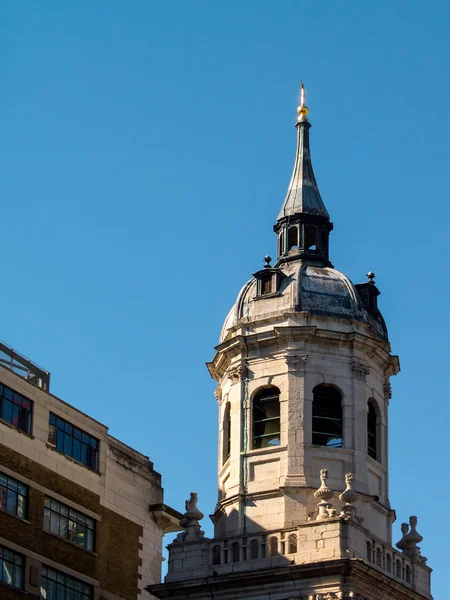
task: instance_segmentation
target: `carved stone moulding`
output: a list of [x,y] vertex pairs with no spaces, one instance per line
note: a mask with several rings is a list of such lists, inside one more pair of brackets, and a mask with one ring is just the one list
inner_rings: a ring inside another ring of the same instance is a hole
[[247,370],[245,366],[242,364],[235,366],[228,369],[227,374],[227,375],[233,383],[237,383],[243,379],[244,379]]
[[303,370],[307,363],[308,355],[288,355],[284,358],[288,367],[288,371],[294,371]]
[[387,401],[391,399],[392,397],[392,389],[390,384],[389,383],[385,383],[383,387],[384,395],[385,400]]
[[363,381],[366,381],[367,376],[370,372],[370,370],[368,366],[364,364],[357,361],[352,361],[351,364],[351,368],[356,378]]

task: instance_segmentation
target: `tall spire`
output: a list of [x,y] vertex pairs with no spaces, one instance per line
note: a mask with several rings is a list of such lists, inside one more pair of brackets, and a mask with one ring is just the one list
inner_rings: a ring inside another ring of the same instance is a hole
[[329,215],[321,197],[314,174],[311,161],[309,141],[309,130],[311,126],[307,117],[309,110],[305,102],[305,89],[302,81],[301,85],[300,104],[297,109],[298,116],[296,124],[297,132],[297,146],[293,172],[284,202],[277,218],[277,224],[273,227],[279,237],[278,252],[278,260],[293,260],[301,258],[311,261],[329,265],[328,254],[328,236],[333,227],[330,221]]
[[297,131],[297,146],[293,172],[286,196],[277,219],[287,215],[291,215],[297,213],[306,213],[319,215],[330,218],[320,194],[315,178],[311,161],[309,141],[309,130],[311,126],[306,115],[310,112],[305,103],[305,89],[302,81],[301,86],[300,104],[297,110],[298,116],[296,125]]

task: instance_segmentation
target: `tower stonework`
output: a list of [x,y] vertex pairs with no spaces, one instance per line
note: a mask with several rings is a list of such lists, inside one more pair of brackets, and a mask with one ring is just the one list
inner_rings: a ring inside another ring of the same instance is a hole
[[420,551],[416,516],[401,525],[402,539],[393,547],[392,526],[396,516],[389,502],[388,459],[388,407],[391,396],[390,377],[400,372],[398,357],[392,355],[387,330],[377,302],[379,292],[370,273],[366,282],[355,285],[330,263],[328,240],[333,226],[318,189],[310,158],[308,111],[303,98],[298,109],[296,154],[292,178],[274,229],[277,236],[277,260],[266,257],[264,266],[244,285],[224,323],[215,356],[207,366],[217,385],[216,395],[219,415],[218,502],[211,517],[214,524],[214,538],[205,538],[199,522],[203,516],[197,506],[197,494],[191,494],[181,524],[184,529],[169,547],[169,564],[165,583],[147,588],[155,597],[197,600],[251,600],[385,600],[430,599],[430,569]]

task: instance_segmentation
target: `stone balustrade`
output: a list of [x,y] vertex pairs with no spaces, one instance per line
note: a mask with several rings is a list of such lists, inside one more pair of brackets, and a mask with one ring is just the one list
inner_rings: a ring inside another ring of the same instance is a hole
[[[205,577],[284,566],[306,564],[344,558],[359,559],[378,568],[391,577],[428,597],[426,591],[429,584],[430,570],[423,561],[413,563],[409,557],[377,539],[368,535],[368,531],[356,520],[338,517],[332,517],[323,522],[311,521],[294,527],[277,530],[251,533],[245,535],[211,539],[204,538],[196,542],[170,544],[169,567],[166,582],[187,579],[195,577]],[[346,540],[346,547],[341,543]]]

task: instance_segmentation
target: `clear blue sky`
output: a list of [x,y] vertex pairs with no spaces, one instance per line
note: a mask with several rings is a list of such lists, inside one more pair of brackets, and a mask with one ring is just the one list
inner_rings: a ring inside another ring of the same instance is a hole
[[448,2],[387,1],[363,2],[249,1],[245,2],[74,0],[40,2],[5,0],[0,8],[1,133],[0,182],[2,226],[0,338],[52,372],[52,392],[108,425],[112,434],[150,456],[163,476],[167,502],[180,510],[191,490],[198,490],[200,509],[211,514],[216,501],[216,453],[217,419],[214,386],[203,363],[211,359],[222,323],[242,284],[276,248],[272,227],[289,181],[295,149],[295,116],[300,78],[306,82],[310,109],[312,156],[320,190],[336,227],[331,238],[331,261],[356,282],[364,281],[368,270],[375,271],[394,353],[400,354],[402,372],[394,379],[390,415],[390,474],[392,506],[398,511],[393,542],[399,539],[400,522],[417,513],[423,551],[433,569],[434,598],[444,598],[449,566],[442,539],[442,521],[449,492],[448,316],[450,292],[448,266],[450,95],[450,10]]

